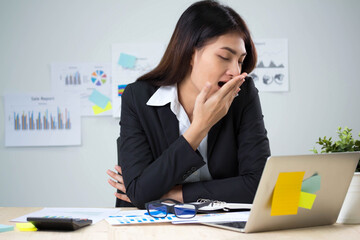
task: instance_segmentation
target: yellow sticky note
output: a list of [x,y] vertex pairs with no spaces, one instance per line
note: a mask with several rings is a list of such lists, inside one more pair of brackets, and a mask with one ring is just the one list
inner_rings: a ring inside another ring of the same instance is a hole
[[16,228],[20,231],[37,231],[37,229],[32,223],[28,222],[26,223],[16,223]]
[[111,110],[112,108],[111,102],[109,101],[106,106],[105,108],[102,108],[96,105],[92,106],[93,111],[95,115],[99,114],[106,111]]
[[283,172],[279,174],[275,187],[272,200],[271,212],[271,216],[284,215],[296,215],[298,209],[302,182],[305,172]]
[[307,209],[311,209],[315,200],[316,196],[316,194],[307,193],[305,192],[301,192],[300,196],[299,207],[305,208]]

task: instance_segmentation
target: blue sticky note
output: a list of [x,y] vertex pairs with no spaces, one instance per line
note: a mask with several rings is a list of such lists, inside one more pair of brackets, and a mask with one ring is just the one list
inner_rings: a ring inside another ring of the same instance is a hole
[[135,64],[137,58],[134,56],[128,54],[122,53],[121,52],[118,62],[119,65],[125,68],[130,68],[128,69],[134,68]]
[[304,192],[313,194],[320,190],[321,180],[321,176],[317,174],[314,174],[314,175],[304,180],[301,187],[301,191]]
[[89,100],[98,106],[104,109],[107,105],[110,100],[108,97],[102,94],[98,91],[95,88],[92,93],[89,97]]
[[0,232],[14,231],[12,230],[14,230],[14,226],[8,225],[6,225],[0,224]]

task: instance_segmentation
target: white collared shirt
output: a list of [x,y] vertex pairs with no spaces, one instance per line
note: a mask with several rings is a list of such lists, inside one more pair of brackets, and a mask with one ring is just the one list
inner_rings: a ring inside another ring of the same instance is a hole
[[[190,121],[183,107],[179,102],[178,97],[177,84],[167,86],[161,86],[151,97],[146,104],[149,106],[163,106],[170,103],[170,107],[171,111],[175,114],[179,122],[179,135],[183,135],[190,126]],[[212,178],[209,172],[207,161],[207,142],[208,136],[206,136],[201,142],[198,148],[198,150],[203,158],[206,164],[189,176],[184,182],[194,182],[207,180],[211,180]]]

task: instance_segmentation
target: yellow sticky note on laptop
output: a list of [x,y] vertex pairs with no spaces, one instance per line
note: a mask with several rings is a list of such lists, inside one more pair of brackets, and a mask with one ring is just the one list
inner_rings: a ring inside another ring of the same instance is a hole
[[316,194],[309,193],[305,192],[301,192],[300,196],[299,207],[305,208],[307,209],[311,209],[315,200],[316,196]]
[[302,182],[305,172],[283,172],[279,174],[274,190],[272,201],[271,212],[271,216],[286,215],[296,215],[298,210],[299,205],[300,197]]

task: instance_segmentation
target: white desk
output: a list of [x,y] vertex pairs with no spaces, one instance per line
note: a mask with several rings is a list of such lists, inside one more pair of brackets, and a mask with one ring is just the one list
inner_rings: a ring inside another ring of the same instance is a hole
[[[110,225],[104,220],[94,225],[90,226],[71,232],[40,231],[36,232],[20,232],[16,230],[10,232],[0,233],[0,240],[6,240],[26,239],[37,240],[76,240],[74,239],[99,240],[105,239],[114,240],[122,240],[131,239],[135,240],[142,239],[160,239],[173,240],[200,239],[209,240],[214,239],[218,240],[225,239],[274,239],[279,240],[283,239],[290,240],[303,239],[326,240],[334,239],[355,240],[360,240],[360,225],[344,225],[338,224],[327,226],[308,228],[258,233],[247,234],[201,225],[190,224],[186,225],[172,225],[171,223],[142,225],[114,226]],[[15,225],[15,223],[8,221],[14,218],[36,211],[40,210],[41,208],[0,207],[0,224]],[[131,211],[134,208],[122,208]]]

